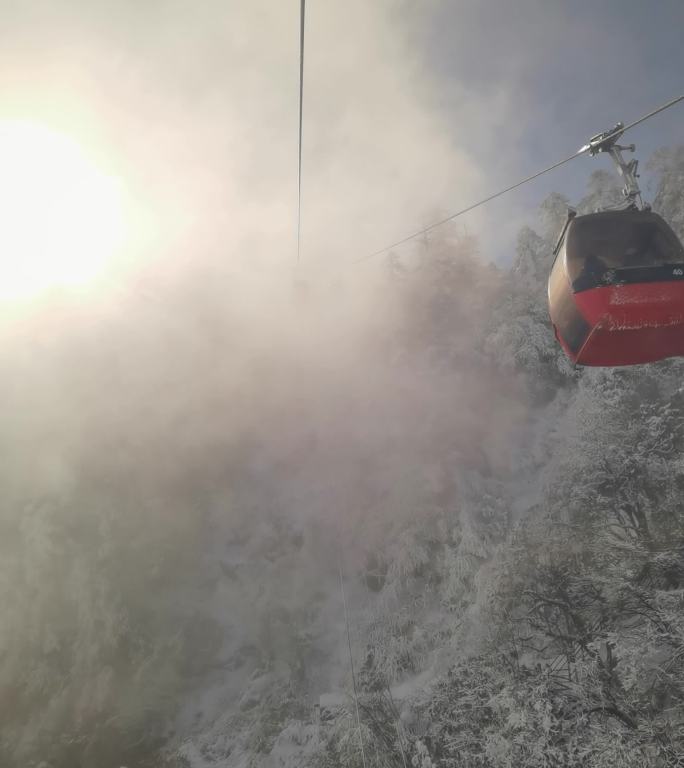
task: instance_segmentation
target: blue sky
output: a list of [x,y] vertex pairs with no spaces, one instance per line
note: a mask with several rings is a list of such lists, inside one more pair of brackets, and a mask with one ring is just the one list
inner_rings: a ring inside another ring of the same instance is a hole
[[[649,3],[632,0],[461,0],[439,4],[430,18],[423,42],[429,64],[439,82],[445,108],[455,124],[466,115],[470,105],[463,95],[463,86],[476,93],[479,102],[505,90],[516,105],[498,127],[500,139],[493,147],[488,133],[471,132],[469,148],[489,179],[500,181],[502,185],[568,155],[595,132],[612,127],[618,120],[629,121],[684,91],[684,2],[680,0],[655,0]],[[610,165],[605,158],[593,160],[584,157],[515,193],[517,200],[493,204],[492,210],[507,210],[507,205],[532,210],[552,189],[576,198],[591,170]],[[636,142],[642,168],[655,148],[684,142],[684,106],[677,106],[628,134],[628,142]]]

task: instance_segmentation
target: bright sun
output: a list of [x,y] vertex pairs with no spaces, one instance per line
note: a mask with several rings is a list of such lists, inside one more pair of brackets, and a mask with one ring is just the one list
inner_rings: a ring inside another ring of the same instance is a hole
[[76,142],[39,124],[15,121],[1,121],[0,126],[0,300],[27,299],[55,286],[78,286],[94,280],[122,244],[124,233],[122,196],[119,181],[98,169]]

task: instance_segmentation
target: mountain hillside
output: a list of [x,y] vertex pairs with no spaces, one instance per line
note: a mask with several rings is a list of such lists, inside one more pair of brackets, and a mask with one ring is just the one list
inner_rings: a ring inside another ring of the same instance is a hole
[[[161,286],[153,298],[134,291],[92,316],[67,316],[56,301],[2,348],[0,387],[4,401],[0,581],[4,619],[0,631],[0,765],[103,768],[343,768],[400,766],[460,768],[676,766],[684,753],[684,361],[676,360],[625,369],[573,369],[555,344],[546,309],[546,276],[566,201],[554,194],[541,206],[539,226],[521,230],[510,265],[491,266],[475,239],[452,232],[429,238],[410,256],[392,254],[372,271],[311,284],[305,297],[267,287],[251,306],[240,302],[241,285],[216,272]],[[652,162],[659,179],[653,203],[684,238],[684,147],[658,153]],[[598,172],[578,208],[588,211],[615,197],[617,180]],[[69,333],[50,332],[57,315]]]

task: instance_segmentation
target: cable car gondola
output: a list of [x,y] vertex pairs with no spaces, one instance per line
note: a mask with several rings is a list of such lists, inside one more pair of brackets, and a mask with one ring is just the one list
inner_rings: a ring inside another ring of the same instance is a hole
[[567,356],[576,364],[590,366],[621,366],[652,362],[674,356],[684,356],[684,248],[667,222],[643,204],[637,181],[637,161],[624,162],[622,150],[634,151],[634,144],[627,147],[616,144],[623,130],[619,123],[614,130],[593,137],[583,150],[593,154],[608,152],[616,163],[625,183],[623,206],[580,216],[571,209],[554,250],[555,259],[548,282],[549,311],[556,337]]

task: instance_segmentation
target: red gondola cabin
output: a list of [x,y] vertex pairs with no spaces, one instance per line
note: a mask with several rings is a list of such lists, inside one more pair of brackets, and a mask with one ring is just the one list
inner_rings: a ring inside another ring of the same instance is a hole
[[620,366],[651,362],[674,356],[684,356],[684,248],[668,224],[658,215],[648,210],[631,209],[607,211],[580,216],[570,215],[556,249],[556,258],[549,278],[548,291],[550,314],[556,336],[565,353],[576,364],[590,366]]

